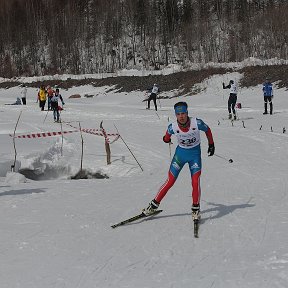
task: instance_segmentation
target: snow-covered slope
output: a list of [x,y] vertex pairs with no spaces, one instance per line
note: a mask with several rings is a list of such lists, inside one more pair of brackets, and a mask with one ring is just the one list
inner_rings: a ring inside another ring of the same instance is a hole
[[[161,100],[158,116],[154,110],[146,111],[142,92],[127,93],[104,93],[105,88],[97,89],[94,98],[68,99],[69,94],[91,92],[91,87],[74,88],[67,91],[62,91],[66,104],[61,116],[63,121],[62,129],[66,131],[79,127],[99,129],[101,120],[108,133],[116,133],[115,125],[143,168],[143,173],[121,139],[111,144],[112,164],[107,167],[103,137],[84,133],[84,151],[83,168],[108,175],[110,179],[68,180],[80,169],[81,141],[79,131],[64,136],[62,155],[62,137],[44,137],[32,139],[16,139],[17,157],[17,168],[35,170],[43,181],[34,181],[26,178],[17,173],[7,173],[14,159],[14,150],[11,136],[20,112],[22,112],[16,134],[61,131],[61,125],[53,122],[52,112],[41,112],[36,103],[36,89],[28,89],[27,106],[3,105],[14,102],[20,91],[16,88],[0,91],[0,143],[1,149],[0,172],[0,227],[1,231],[0,254],[0,288],[40,288],[149,287],[204,287],[230,288],[237,287],[288,287],[288,228],[287,173],[288,139],[286,133],[282,133],[288,122],[288,99],[286,90],[276,90],[274,99],[275,115],[263,115],[263,99],[260,87],[240,90],[238,100],[243,108],[238,110],[239,121],[232,123],[227,120],[227,90],[222,90],[222,84],[231,78],[238,79],[242,76],[236,73],[223,76],[215,76],[201,84],[206,90],[195,96]],[[110,225],[140,212],[153,198],[166,179],[170,161],[168,145],[161,141],[169,121],[174,120],[173,105],[178,101],[187,101],[189,105],[189,115],[203,119],[211,128],[214,136],[217,156],[207,157],[207,139],[202,133],[202,154],[203,166],[201,182],[202,194],[201,202],[202,220],[199,239],[194,239],[190,212],[191,204],[191,185],[188,167],[184,167],[177,181],[161,203],[162,213],[152,219],[124,226],[113,230]],[[229,163],[230,157],[235,162]]]

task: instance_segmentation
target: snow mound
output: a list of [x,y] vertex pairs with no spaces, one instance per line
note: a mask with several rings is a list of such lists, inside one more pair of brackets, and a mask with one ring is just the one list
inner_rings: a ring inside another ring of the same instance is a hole
[[19,173],[13,172],[7,172],[7,173],[6,177],[5,182],[9,184],[13,184],[26,183],[27,181],[26,177],[23,175]]
[[62,148],[61,139],[57,139],[55,143],[45,151],[35,154],[30,154],[22,164],[22,168],[18,171],[26,177],[32,180],[48,180],[60,178],[68,178],[69,175],[71,175],[71,169],[70,164],[68,164],[70,157],[72,157],[74,149],[72,145],[65,140],[63,142],[63,146],[65,146],[65,151],[68,155],[62,156]]
[[[0,162],[0,177],[5,177],[7,173],[11,171],[11,167],[14,163],[14,160],[5,160],[7,161]],[[21,163],[20,161],[16,161],[15,166],[15,171],[19,171],[20,167],[21,167]]]

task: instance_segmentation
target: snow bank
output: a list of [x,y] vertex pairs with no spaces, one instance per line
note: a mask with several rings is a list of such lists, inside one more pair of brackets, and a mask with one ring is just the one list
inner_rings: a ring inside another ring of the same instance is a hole
[[[0,163],[0,177],[5,177],[7,173],[11,171],[11,167],[14,163],[14,160],[9,160],[3,161],[3,159]],[[19,171],[20,167],[21,167],[21,163],[20,161],[16,161],[15,166],[15,171]]]
[[26,183],[27,181],[26,177],[23,175],[19,173],[13,172],[8,172],[6,176],[5,182],[9,184],[15,184]]

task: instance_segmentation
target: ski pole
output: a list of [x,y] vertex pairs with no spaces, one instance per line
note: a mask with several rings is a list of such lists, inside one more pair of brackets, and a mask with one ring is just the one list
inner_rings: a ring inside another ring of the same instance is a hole
[[215,156],[229,162],[229,163],[233,163],[233,159],[229,158],[231,159],[229,159],[223,156],[216,154],[213,155]]
[[160,120],[159,113],[158,115],[157,111],[155,111],[156,114],[159,120]]
[[[170,141],[169,144],[169,148],[170,162],[171,160],[171,147],[172,143]],[[168,115],[168,123],[170,123],[170,119]]]
[[142,171],[144,171],[142,167],[132,152],[124,140],[120,134],[118,129],[117,128],[115,124],[114,123],[114,127],[115,127],[120,138],[123,142],[133,157],[136,161]]
[[14,162],[12,166],[11,164],[11,171],[14,172],[15,172],[16,161],[17,153],[15,139],[15,135],[18,124],[22,113],[22,112],[21,110],[19,115],[14,129],[13,138],[14,152],[15,150]]
[[[158,101],[160,109],[162,109],[160,99],[158,96]],[[156,95],[156,97],[157,97],[157,96]]]
[[44,119],[43,124],[44,124],[48,115],[49,111],[50,110],[48,110]]

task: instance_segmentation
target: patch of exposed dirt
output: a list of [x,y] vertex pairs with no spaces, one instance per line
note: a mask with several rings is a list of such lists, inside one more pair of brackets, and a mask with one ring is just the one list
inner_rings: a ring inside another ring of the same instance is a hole
[[288,65],[274,65],[272,66],[264,66],[246,67],[240,70],[239,71],[239,72],[244,74],[244,76],[241,81],[239,86],[244,87],[248,87],[255,86],[264,82],[266,78],[270,78],[269,79],[273,84],[273,82],[277,82],[277,86],[280,88],[284,88],[288,89]]

